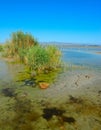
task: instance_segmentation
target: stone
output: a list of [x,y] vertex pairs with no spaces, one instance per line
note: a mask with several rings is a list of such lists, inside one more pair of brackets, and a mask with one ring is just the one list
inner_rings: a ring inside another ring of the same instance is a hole
[[34,87],[36,85],[34,81],[30,79],[28,79],[24,81],[25,84],[23,85],[32,86]]
[[42,89],[45,89],[49,87],[49,83],[44,82],[40,82],[42,83],[39,83],[39,87]]

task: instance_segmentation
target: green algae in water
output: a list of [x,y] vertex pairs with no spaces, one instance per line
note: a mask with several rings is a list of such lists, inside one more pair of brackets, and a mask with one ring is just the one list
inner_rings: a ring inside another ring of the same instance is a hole
[[38,111],[39,109],[37,110],[35,106],[34,106],[32,102],[28,97],[22,98],[18,96],[18,97],[15,98],[15,102],[12,107],[12,112],[14,112],[14,115],[13,116],[7,115],[11,117],[10,120],[7,116],[5,119],[6,120],[2,119],[4,120],[0,120],[0,130],[34,130],[35,128],[35,127],[34,123],[39,119],[41,115],[40,111]]
[[44,119],[45,118],[46,120],[50,120],[51,119],[53,115],[60,116],[66,111],[59,109],[58,109],[54,107],[55,108],[44,108],[43,110],[44,114],[42,115]]
[[20,73],[17,77],[17,81],[20,81],[18,82],[23,81],[27,79],[30,79],[30,74],[24,73]]
[[26,71],[26,68],[23,72],[19,73],[17,77],[16,76],[17,81],[21,82],[19,81],[25,81],[26,79],[30,79],[34,81],[34,79],[37,85],[39,82],[45,82],[50,83],[50,84],[54,82],[54,81],[58,75],[62,70],[63,69],[58,69],[53,71],[49,71],[48,73],[41,72],[43,73],[35,74],[37,75],[32,77],[31,75],[31,71],[27,69]]
[[16,96],[16,95],[13,88],[4,88],[0,91],[5,95],[3,96],[12,97]]
[[70,123],[75,123],[76,120],[72,117],[70,117],[62,116],[62,120],[65,122]]
[[31,77],[31,72],[30,71],[26,66],[23,71],[19,72],[17,76],[16,75],[15,80],[21,82],[19,81],[24,81],[24,80],[32,78]]
[[34,78],[36,78],[36,81],[37,83],[42,82],[53,83],[58,75],[59,73],[60,71],[61,73],[61,69],[59,69],[57,70],[48,72],[46,75],[46,73],[42,73],[38,75]]

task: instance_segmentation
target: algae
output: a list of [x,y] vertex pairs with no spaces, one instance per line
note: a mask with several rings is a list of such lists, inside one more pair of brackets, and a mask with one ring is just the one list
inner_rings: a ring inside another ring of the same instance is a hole
[[56,69],[58,70],[50,71],[47,73],[42,73],[38,74],[35,78],[36,78],[36,82],[38,83],[41,82],[45,82],[50,83],[50,84],[54,82],[59,74],[62,70],[60,69]]
[[28,69],[26,69],[22,72],[18,73],[17,78],[16,76],[16,81],[19,82],[25,82],[27,80],[34,82],[36,85],[36,86],[41,82],[45,82],[50,84],[54,82],[59,73],[61,73],[62,69],[58,68],[60,69],[57,69],[53,71],[48,71],[48,73],[44,72],[39,73],[37,72],[36,71],[36,75],[32,77],[32,71]]
[[13,129],[16,130],[30,130],[28,129],[33,130],[34,128],[33,123],[39,119],[40,117],[40,113],[36,111],[36,110],[31,101],[31,100],[26,97],[22,98],[20,97],[16,97],[15,105],[14,106],[14,110],[16,114],[15,115],[13,119],[13,123],[14,122],[12,125]]
[[55,108],[44,108],[43,110],[44,114],[42,115],[44,119],[45,118],[46,120],[50,120],[51,119],[53,115],[60,116],[65,112],[64,110],[60,110],[60,109],[53,107]]
[[16,95],[14,89],[12,88],[4,88],[0,91],[5,95],[3,96],[14,97]]

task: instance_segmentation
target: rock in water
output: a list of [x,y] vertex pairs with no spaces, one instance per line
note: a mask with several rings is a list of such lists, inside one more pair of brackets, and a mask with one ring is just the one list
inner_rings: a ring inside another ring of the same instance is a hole
[[40,82],[42,83],[39,83],[39,87],[42,89],[45,89],[49,87],[49,83],[44,82]]
[[25,83],[25,85],[30,86],[35,86],[36,85],[34,81],[30,79],[28,79],[24,81]]

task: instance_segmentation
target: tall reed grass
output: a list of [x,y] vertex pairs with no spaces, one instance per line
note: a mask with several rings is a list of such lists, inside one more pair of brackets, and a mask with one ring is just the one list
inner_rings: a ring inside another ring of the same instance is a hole
[[11,41],[10,39],[6,45],[5,44],[4,55],[7,57],[14,58],[25,64],[32,70],[34,69],[35,70],[42,71],[46,69],[55,69],[60,66],[61,62],[61,52],[57,47],[53,45],[43,46],[38,43],[37,40],[34,39],[31,35],[23,33],[24,32],[16,32],[12,34],[11,39]]

